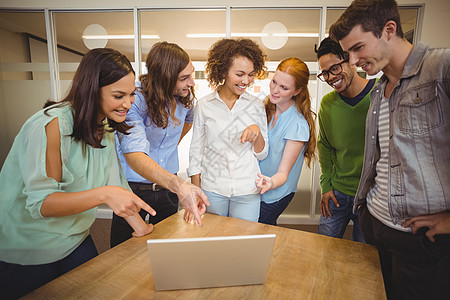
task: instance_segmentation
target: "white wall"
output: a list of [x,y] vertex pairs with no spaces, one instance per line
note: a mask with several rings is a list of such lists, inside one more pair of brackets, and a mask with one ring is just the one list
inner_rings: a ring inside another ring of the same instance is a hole
[[449,32],[450,26],[450,0],[428,0],[422,2],[425,3],[424,17],[421,35],[421,40],[427,43],[433,47],[443,47],[450,48],[450,36]]

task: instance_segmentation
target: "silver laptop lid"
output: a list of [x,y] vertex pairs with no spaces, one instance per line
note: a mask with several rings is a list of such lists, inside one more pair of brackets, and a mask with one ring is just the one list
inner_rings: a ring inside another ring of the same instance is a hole
[[275,234],[263,234],[261,235],[251,235],[214,237],[167,239],[153,239],[147,240],[151,266],[156,290],[171,290],[241,285],[260,284],[264,283],[267,273],[276,236]]

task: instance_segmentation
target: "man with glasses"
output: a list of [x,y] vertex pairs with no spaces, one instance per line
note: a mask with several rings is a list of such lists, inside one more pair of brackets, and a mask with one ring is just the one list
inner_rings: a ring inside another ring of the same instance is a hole
[[368,80],[359,76],[355,67],[349,66],[348,53],[344,52],[337,42],[329,38],[325,38],[317,51],[319,66],[322,71],[318,76],[320,80],[330,85],[334,90],[323,97],[319,111],[319,135],[318,139],[319,161],[321,169],[321,175],[320,182],[322,195],[320,204],[321,214],[318,233],[333,237],[342,238],[349,221],[354,221],[352,237],[354,241],[364,242],[364,240],[358,219],[358,215],[353,213],[353,204],[354,196],[358,187],[363,161],[364,149],[365,121],[370,102],[370,92],[376,81],[375,79]]

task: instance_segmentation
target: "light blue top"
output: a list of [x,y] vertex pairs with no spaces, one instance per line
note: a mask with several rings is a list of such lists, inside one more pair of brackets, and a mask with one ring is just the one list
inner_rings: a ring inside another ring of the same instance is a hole
[[[261,171],[262,174],[270,177],[277,173],[287,140],[300,141],[307,142],[309,139],[309,126],[306,120],[302,114],[298,112],[294,104],[277,117],[279,118],[272,129],[273,117],[268,127],[269,151],[268,156],[263,160],[259,162]],[[297,185],[303,164],[305,145],[292,168],[285,184],[275,189],[268,191],[261,195],[261,200],[267,203],[272,203],[281,200],[284,196],[297,191]]]
[[[53,108],[48,111],[49,116],[45,115],[43,109],[28,119],[18,134],[6,159],[0,174],[0,260],[5,262],[29,265],[42,264],[54,262],[64,258],[74,251],[89,234],[89,230],[96,217],[96,208],[77,214],[61,217],[42,217],[40,210],[43,202],[47,196],[56,192],[77,192],[108,185],[121,186],[130,189],[122,173],[115,149],[114,134],[106,132],[101,142],[104,148],[94,148],[80,141],[76,141],[71,137],[73,126],[72,110],[70,104],[59,107]],[[46,176],[46,154],[47,138],[44,127],[54,118],[58,118],[59,128],[61,136],[62,178],[59,182]]]
[[[150,182],[131,169],[124,157],[123,153],[142,152],[150,157],[164,169],[172,173],[177,173],[179,169],[178,150],[178,144],[184,123],[193,123],[193,108],[187,109],[181,104],[177,102],[177,108],[174,116],[181,122],[177,127],[170,116],[167,128],[162,128],[153,123],[148,115],[146,102],[144,96],[141,92],[137,92],[134,102],[126,117],[126,124],[135,126],[127,131],[131,134],[127,135],[116,133],[116,146],[119,157],[126,176],[129,182],[148,183]],[[139,87],[140,83],[135,85]]]

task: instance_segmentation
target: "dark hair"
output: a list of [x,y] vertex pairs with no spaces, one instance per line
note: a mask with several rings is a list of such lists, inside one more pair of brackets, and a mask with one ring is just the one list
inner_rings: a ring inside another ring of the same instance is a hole
[[[177,126],[180,122],[175,116],[177,101],[174,96],[173,93],[177,83],[179,73],[184,70],[190,61],[189,55],[180,47],[176,43],[160,42],[152,46],[147,56],[146,63],[148,74],[141,75],[140,79],[141,83],[141,88],[139,89],[145,97],[148,109],[148,115],[153,123],[159,127],[166,128],[169,123],[170,116]],[[185,97],[179,97],[178,101],[186,108],[191,108],[195,95],[192,87],[189,94]]]
[[[308,167],[311,168],[312,163],[316,157],[316,131],[315,118],[316,114],[311,109],[311,101],[308,88],[308,84],[310,73],[306,64],[298,58],[294,57],[284,59],[277,67],[277,70],[289,74],[294,79],[295,85],[295,90],[300,89],[300,93],[292,97],[295,106],[298,112],[304,116],[309,126],[309,140],[305,145],[305,159]],[[270,95],[265,100],[265,105],[268,124],[271,120],[276,110],[276,105],[270,102]]]
[[208,75],[207,78],[210,86],[217,87],[222,84],[226,77],[234,59],[238,57],[246,57],[252,62],[254,67],[255,77],[261,77],[266,69],[265,64],[266,55],[262,51],[256,42],[249,39],[223,39],[214,43],[209,50],[205,70]]
[[[108,119],[108,123],[111,128],[106,130],[104,124],[99,124],[97,119],[100,111],[101,88],[114,83],[130,73],[135,73],[128,59],[118,51],[108,48],[99,48],[91,50],[84,55],[77,69],[72,82],[71,87],[66,97],[60,102],[47,101],[44,108],[56,103],[63,105],[68,102],[72,105],[74,120],[73,131],[71,135],[75,140],[80,140],[95,148],[104,148],[101,144],[101,135],[102,130],[112,132],[116,130],[127,135],[127,130],[131,128],[123,122],[119,123],[112,120]],[[48,110],[56,106],[52,106],[45,110],[46,115]]]
[[343,51],[343,50],[339,43],[329,37],[328,37],[324,39],[323,39],[319,47],[315,52],[317,53],[317,59],[319,59],[323,56],[328,54],[331,53],[337,56],[341,59],[346,59],[349,57],[348,52]]
[[346,37],[355,26],[360,25],[365,32],[372,32],[377,38],[381,37],[382,30],[388,21],[394,21],[396,24],[396,35],[403,38],[403,33],[400,20],[397,3],[395,0],[354,0],[351,4],[334,24],[330,28],[330,37],[339,41]]

